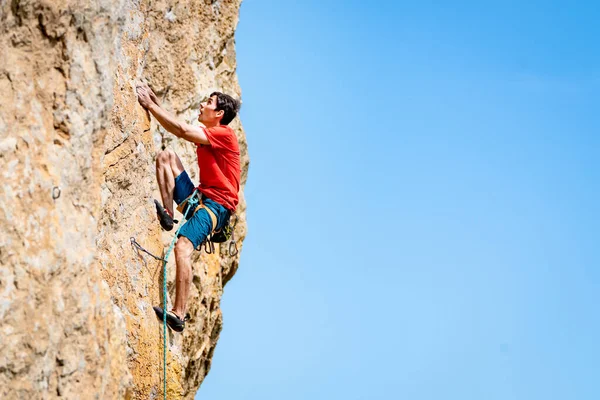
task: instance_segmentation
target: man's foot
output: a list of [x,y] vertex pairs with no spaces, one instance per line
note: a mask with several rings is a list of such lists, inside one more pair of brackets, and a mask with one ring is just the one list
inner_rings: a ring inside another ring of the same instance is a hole
[[158,217],[159,217],[160,223],[163,229],[170,232],[173,228],[174,223],[177,223],[178,221],[173,219],[173,217],[169,214],[168,210],[164,208],[158,200],[154,200]]
[[[185,322],[190,318],[187,315],[183,320],[176,315],[173,311],[167,311],[166,321],[168,326],[174,331],[178,332],[182,332],[185,326]],[[154,306],[153,308],[158,318],[162,321],[164,317],[162,307]]]

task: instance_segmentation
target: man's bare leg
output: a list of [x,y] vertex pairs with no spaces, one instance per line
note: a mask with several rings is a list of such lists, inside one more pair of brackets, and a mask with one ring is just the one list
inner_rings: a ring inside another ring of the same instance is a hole
[[166,149],[158,153],[156,159],[156,176],[163,204],[173,217],[173,195],[175,184],[175,179],[184,169],[180,159],[174,151],[170,149]]
[[189,294],[192,277],[191,255],[194,250],[194,247],[192,243],[187,237],[180,236],[175,246],[176,268],[176,286],[175,303],[172,311],[181,319],[185,319],[187,300]]

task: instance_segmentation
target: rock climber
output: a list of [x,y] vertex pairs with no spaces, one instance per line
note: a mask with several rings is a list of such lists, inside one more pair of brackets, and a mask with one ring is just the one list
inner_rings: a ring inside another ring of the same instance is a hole
[[[162,107],[156,95],[146,83],[141,83],[136,88],[139,103],[153,115],[160,124],[169,132],[180,138],[195,144],[199,169],[198,201],[204,206],[186,210],[181,208],[196,189],[177,154],[168,148],[158,153],[156,159],[156,175],[163,204],[155,200],[157,215],[163,229],[167,231],[173,230],[174,222],[173,200],[180,206],[179,211],[185,214],[187,221],[180,229],[175,247],[176,269],[176,287],[175,302],[172,310],[167,311],[166,321],[169,327],[176,332],[184,331],[186,316],[186,309],[192,276],[191,256],[194,250],[200,246],[211,232],[218,230],[229,223],[229,218],[236,208],[239,200],[238,195],[240,180],[240,153],[237,138],[232,128],[228,126],[238,113],[240,105],[239,101],[228,95],[220,92],[214,92],[199,106],[198,127],[180,121],[173,115]],[[154,309],[158,317],[163,321],[163,309],[157,305]]]

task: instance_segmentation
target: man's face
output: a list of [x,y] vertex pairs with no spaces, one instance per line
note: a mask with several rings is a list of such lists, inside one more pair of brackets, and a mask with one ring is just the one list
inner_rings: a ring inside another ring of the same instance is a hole
[[216,125],[219,121],[223,114],[223,110],[217,111],[215,110],[217,106],[217,99],[216,95],[210,97],[205,101],[201,103],[200,108],[200,113],[198,117],[198,121],[208,126]]

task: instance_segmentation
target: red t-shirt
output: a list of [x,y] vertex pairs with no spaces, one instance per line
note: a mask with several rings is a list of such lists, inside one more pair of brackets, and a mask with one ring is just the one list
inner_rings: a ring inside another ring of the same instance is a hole
[[233,129],[225,125],[208,128],[203,128],[211,145],[197,144],[197,153],[199,169],[200,183],[198,187],[199,191],[211,199],[222,205],[233,213],[236,209],[239,200],[238,196],[240,180],[240,154],[238,141]]

